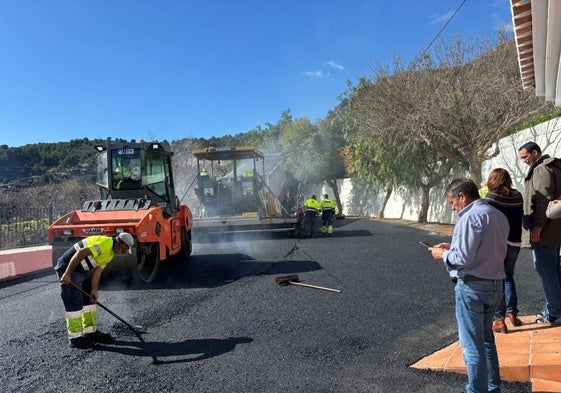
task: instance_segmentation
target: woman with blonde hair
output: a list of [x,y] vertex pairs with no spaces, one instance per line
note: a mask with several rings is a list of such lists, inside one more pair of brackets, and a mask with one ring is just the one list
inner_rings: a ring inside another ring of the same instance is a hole
[[495,314],[495,318],[493,324],[493,331],[506,333],[508,329],[505,323],[505,316],[513,326],[520,326],[521,322],[517,315],[518,313],[518,301],[514,276],[515,265],[520,251],[522,230],[523,200],[521,193],[512,187],[512,181],[508,171],[502,168],[495,168],[490,172],[487,182],[488,192],[485,198],[491,205],[499,210],[507,217],[510,227],[507,244],[507,253],[504,262],[505,273],[506,277],[503,283],[504,294],[500,304]]

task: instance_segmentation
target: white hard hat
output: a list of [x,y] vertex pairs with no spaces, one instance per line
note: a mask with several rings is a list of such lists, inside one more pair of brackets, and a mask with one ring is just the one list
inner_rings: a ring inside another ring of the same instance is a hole
[[126,244],[129,248],[129,253],[133,254],[132,253],[132,248],[134,245],[134,239],[132,235],[128,233],[124,232],[123,232],[118,235],[118,239],[122,242]]

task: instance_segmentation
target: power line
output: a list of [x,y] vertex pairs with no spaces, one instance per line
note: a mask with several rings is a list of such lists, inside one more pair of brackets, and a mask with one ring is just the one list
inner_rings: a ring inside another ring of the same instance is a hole
[[430,48],[435,41],[442,33],[447,26],[452,20],[466,2],[468,0],[463,0],[461,3],[447,21],[425,49],[426,50],[423,50],[422,54],[425,54]]

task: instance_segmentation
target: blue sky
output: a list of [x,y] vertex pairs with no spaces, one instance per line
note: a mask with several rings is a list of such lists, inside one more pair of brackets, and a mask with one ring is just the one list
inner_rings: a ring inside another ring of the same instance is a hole
[[[60,142],[83,138],[117,138],[173,141],[178,139],[232,135],[277,122],[283,110],[290,109],[294,118],[307,117],[314,123],[338,104],[337,97],[345,91],[347,82],[355,83],[360,76],[369,76],[374,65],[391,62],[394,54],[409,60],[429,44],[463,0],[285,0],[281,1],[251,0],[0,0],[0,143],[12,147],[41,142]],[[493,34],[500,24],[512,25],[509,0],[467,0],[442,34],[446,37],[460,35],[467,38]]]

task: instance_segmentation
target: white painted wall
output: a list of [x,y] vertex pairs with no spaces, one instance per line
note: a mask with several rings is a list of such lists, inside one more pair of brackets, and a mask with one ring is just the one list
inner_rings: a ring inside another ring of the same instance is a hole
[[[492,169],[499,167],[507,169],[513,179],[514,187],[523,192],[524,179],[529,167],[518,159],[518,148],[526,142],[535,141],[541,148],[543,153],[552,156],[561,157],[561,118],[557,118],[525,130],[511,136],[501,139],[499,143],[500,155],[484,162],[482,166],[482,178],[485,180]],[[383,196],[373,187],[369,189],[357,185],[355,180],[347,178],[338,180],[344,214],[351,216],[357,216],[378,217]],[[418,215],[420,203],[420,191],[398,190],[393,193],[385,211],[385,218],[397,218],[416,221]],[[445,201],[443,195],[443,189],[434,188],[429,196],[431,200],[428,217],[428,222],[455,223],[456,216]],[[327,192],[332,198],[332,190],[323,186],[322,194]]]

